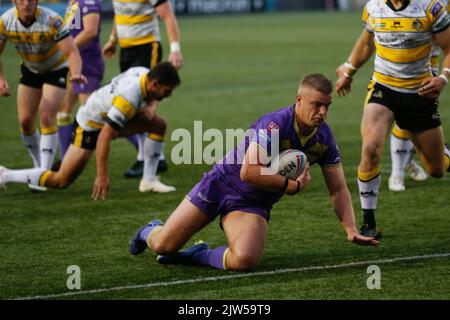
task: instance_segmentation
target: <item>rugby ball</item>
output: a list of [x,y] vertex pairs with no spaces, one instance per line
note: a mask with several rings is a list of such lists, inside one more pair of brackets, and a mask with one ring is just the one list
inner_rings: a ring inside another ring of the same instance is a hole
[[278,173],[284,176],[289,176],[289,178],[294,180],[298,178],[298,177],[303,171],[306,165],[307,161],[307,157],[302,151],[294,149],[288,149],[280,153],[279,158],[278,169]]

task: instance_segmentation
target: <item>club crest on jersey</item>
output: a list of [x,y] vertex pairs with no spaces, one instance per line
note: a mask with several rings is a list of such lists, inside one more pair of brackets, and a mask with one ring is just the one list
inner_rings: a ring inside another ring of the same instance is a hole
[[270,132],[273,130],[279,130],[279,129],[278,125],[273,122],[270,122],[268,126],[269,133]]
[[412,25],[414,29],[416,29],[418,31],[422,29],[423,25],[423,23],[418,19],[416,19],[413,23]]

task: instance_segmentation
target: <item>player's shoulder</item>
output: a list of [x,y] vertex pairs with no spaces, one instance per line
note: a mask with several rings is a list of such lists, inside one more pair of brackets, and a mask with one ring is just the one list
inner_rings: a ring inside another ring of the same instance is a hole
[[3,22],[5,24],[6,24],[11,21],[16,20],[17,20],[16,9],[14,6],[3,13],[0,18]]
[[145,67],[139,66],[135,67],[132,67],[130,68],[125,72],[127,76],[132,77],[139,77],[143,74],[147,74],[150,70],[150,69]]
[[293,125],[294,106],[289,106],[273,111],[262,116],[254,124],[260,124],[260,126],[263,126],[270,130],[276,129],[278,130],[282,130],[288,127]]

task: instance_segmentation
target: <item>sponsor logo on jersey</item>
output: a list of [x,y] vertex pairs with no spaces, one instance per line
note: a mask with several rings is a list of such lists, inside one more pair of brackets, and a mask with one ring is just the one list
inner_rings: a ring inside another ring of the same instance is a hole
[[443,8],[442,4],[438,1],[439,2],[436,2],[433,6],[430,11],[433,16],[435,17],[440,13]]
[[279,130],[279,128],[277,124],[273,122],[270,122],[268,126],[269,133],[270,132],[273,130]]

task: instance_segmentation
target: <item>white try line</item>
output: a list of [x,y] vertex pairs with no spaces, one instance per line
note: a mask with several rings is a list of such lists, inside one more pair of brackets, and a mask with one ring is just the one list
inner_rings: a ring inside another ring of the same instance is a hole
[[73,291],[69,292],[45,295],[21,297],[15,298],[15,300],[25,300],[48,299],[93,294],[116,291],[157,287],[162,287],[195,283],[246,278],[262,276],[277,275],[282,274],[308,271],[321,270],[338,269],[364,265],[396,263],[394,262],[421,260],[429,259],[450,257],[450,252],[448,253],[435,254],[416,256],[401,257],[386,259],[361,261],[335,265],[313,266],[298,268],[279,269],[271,271],[242,273],[230,275],[180,280],[165,282],[159,282],[136,285],[119,286],[115,287],[80,291]]

